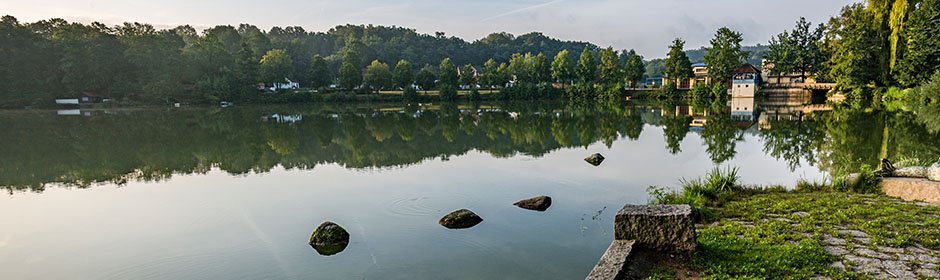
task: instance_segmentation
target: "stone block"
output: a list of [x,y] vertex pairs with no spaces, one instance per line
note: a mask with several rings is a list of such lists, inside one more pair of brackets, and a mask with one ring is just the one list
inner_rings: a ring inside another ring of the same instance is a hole
[[879,185],[881,189],[886,195],[899,198],[906,201],[922,201],[931,203],[940,204],[940,182],[936,182],[921,178],[885,178],[880,181]]
[[691,207],[687,205],[627,205],[617,213],[615,220],[615,240],[635,240],[637,245],[647,249],[668,252],[679,252],[689,253],[695,250],[696,244],[696,239]]

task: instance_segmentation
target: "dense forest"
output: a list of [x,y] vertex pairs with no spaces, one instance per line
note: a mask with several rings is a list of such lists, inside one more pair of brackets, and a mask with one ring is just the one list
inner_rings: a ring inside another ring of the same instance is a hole
[[[498,89],[500,99],[532,99],[566,97],[578,100],[618,100],[631,88],[637,88],[644,77],[665,75],[670,81],[654,96],[672,98],[686,94],[676,89],[675,83],[692,76],[690,66],[694,61],[707,63],[712,84],[688,91],[693,95],[724,98],[733,70],[745,62],[760,67],[765,57],[774,73],[794,73],[837,84],[851,99],[880,102],[883,95],[898,99],[917,99],[931,104],[940,98],[918,97],[924,90],[902,91],[926,83],[940,67],[940,0],[870,0],[865,4],[847,5],[838,16],[816,26],[800,18],[795,27],[769,39],[769,45],[741,46],[744,35],[728,28],[719,28],[707,46],[689,51],[680,37],[671,43],[666,58],[647,61],[632,50],[616,50],[582,42],[560,41],[536,32],[519,36],[496,32],[473,42],[439,33],[429,35],[399,27],[343,25],[324,32],[309,32],[300,27],[274,27],[266,32],[252,25],[216,26],[199,32],[189,25],[163,30],[139,22],[110,27],[100,23],[83,24],[54,19],[22,24],[10,15],[0,21],[0,78],[0,107],[44,106],[52,103],[53,99],[91,93],[129,105],[184,103],[207,104],[223,100],[238,101],[259,96],[260,85],[271,86],[287,78],[314,90],[306,93],[334,92],[366,94],[398,89],[405,99],[414,99],[418,90],[435,90],[439,99],[479,98],[476,88]],[[471,89],[471,93],[459,97],[457,89]]]
[[[472,43],[440,33],[433,35],[420,34],[411,29],[397,27],[344,25],[335,27],[326,32],[309,32],[300,27],[274,27],[267,31],[245,24],[237,26],[217,26],[198,32],[192,26],[182,26],[166,30],[159,30],[148,24],[128,23],[118,26],[107,26],[100,23],[84,24],[55,19],[23,24],[11,16],[4,16],[0,22],[0,78],[0,104],[7,107],[49,103],[55,97],[74,97],[83,92],[92,92],[115,99],[146,103],[157,103],[174,101],[203,102],[235,98],[241,94],[256,93],[255,84],[260,82],[266,71],[277,73],[306,85],[317,82],[311,73],[320,56],[330,77],[337,77],[344,59],[355,59],[354,69],[362,69],[375,60],[392,63],[403,59],[416,66],[415,71],[426,65],[437,65],[446,57],[458,65],[470,64],[480,66],[490,59],[507,63],[513,53],[544,53],[552,56],[563,49],[579,52],[584,49],[598,49],[590,43],[562,41],[547,37],[540,33],[532,33],[516,36],[506,33],[494,33]],[[269,54],[272,62],[279,56],[285,57],[289,65],[286,69],[265,69],[262,59]]]

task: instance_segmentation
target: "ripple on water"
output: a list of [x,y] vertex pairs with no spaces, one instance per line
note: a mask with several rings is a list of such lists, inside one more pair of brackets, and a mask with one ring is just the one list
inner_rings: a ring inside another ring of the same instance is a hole
[[430,199],[429,197],[420,197],[416,198],[412,198],[398,199],[391,202],[386,205],[386,212],[392,215],[402,217],[430,216],[438,213],[439,209],[427,205]]

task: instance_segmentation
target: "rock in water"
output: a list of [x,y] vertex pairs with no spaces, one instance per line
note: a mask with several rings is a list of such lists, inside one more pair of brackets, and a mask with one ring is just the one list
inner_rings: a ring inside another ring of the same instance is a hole
[[937,162],[932,165],[926,168],[926,176],[929,180],[934,181],[936,181],[940,182],[940,162]]
[[446,215],[440,219],[439,224],[447,228],[452,229],[463,229],[472,227],[478,224],[484,220],[473,212],[467,209],[461,209],[452,212]]
[[596,153],[584,159],[587,162],[592,165],[597,166],[598,166],[605,160],[604,156],[599,153]]
[[518,206],[518,207],[530,210],[540,211],[544,211],[548,209],[551,205],[552,201],[551,197],[545,196],[540,196],[532,198],[523,200],[515,202],[514,205]]
[[927,168],[920,166],[911,166],[909,167],[904,167],[896,169],[893,173],[894,178],[895,177],[921,178],[926,177]]
[[327,221],[318,226],[313,233],[310,238],[309,244],[320,254],[326,256],[333,255],[343,251],[348,246],[350,235],[346,230],[333,222]]

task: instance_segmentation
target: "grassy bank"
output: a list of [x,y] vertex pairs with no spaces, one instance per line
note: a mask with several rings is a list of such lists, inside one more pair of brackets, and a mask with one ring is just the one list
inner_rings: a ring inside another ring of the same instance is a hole
[[764,279],[768,278],[805,279],[817,277],[836,279],[940,279],[940,206],[905,202],[874,192],[845,191],[831,184],[800,183],[792,191],[782,187],[752,188],[739,186],[734,170],[712,171],[705,179],[683,181],[681,191],[665,191],[661,188],[653,188],[654,203],[692,203],[699,220],[697,227],[699,249],[685,266],[659,269],[651,278],[664,279],[705,278],[710,279]]

